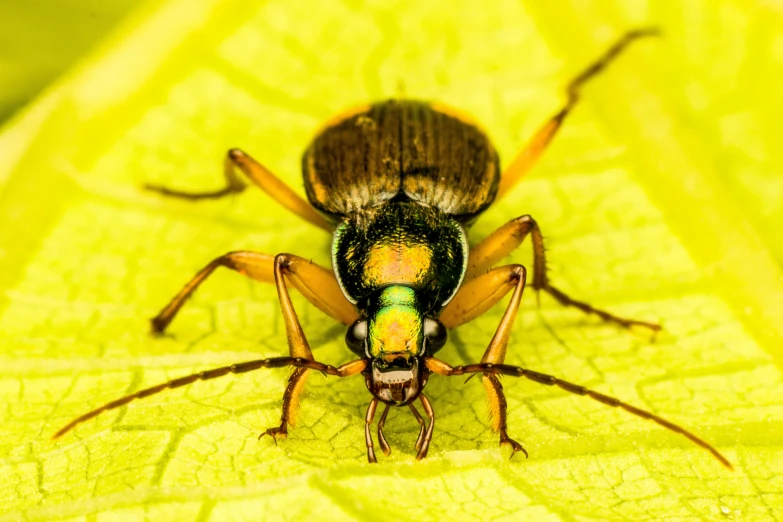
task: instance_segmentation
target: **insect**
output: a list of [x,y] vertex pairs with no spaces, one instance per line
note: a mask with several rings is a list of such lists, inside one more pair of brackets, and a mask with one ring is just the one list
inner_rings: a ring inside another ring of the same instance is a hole
[[[331,271],[293,254],[268,255],[247,251],[230,252],[213,260],[192,278],[152,321],[153,332],[164,332],[191,294],[219,267],[229,268],[260,282],[275,283],[286,329],[289,355],[234,364],[186,376],[121,397],[75,419],[53,436],[57,438],[97,415],[160,392],[204,380],[266,368],[294,367],[284,393],[281,421],[260,436],[285,437],[295,421],[299,397],[311,370],[338,377],[362,375],[372,396],[364,419],[368,462],[377,462],[371,427],[379,404],[384,406],[377,425],[377,442],[385,455],[391,451],[383,432],[390,407],[408,407],[421,427],[415,446],[418,460],[426,457],[433,434],[436,413],[423,390],[431,376],[481,375],[490,406],[492,426],[502,445],[527,455],[525,449],[507,433],[507,405],[499,375],[522,377],[620,408],[680,434],[705,449],[729,469],[732,464],[710,444],[672,422],[608,396],[555,377],[504,363],[511,332],[527,280],[527,271],[520,263],[494,267],[530,236],[534,253],[532,288],[547,293],[561,303],[623,327],[641,326],[657,332],[657,324],[623,318],[566,295],[548,281],[543,237],[537,222],[528,214],[511,220],[469,250],[466,231],[481,213],[510,190],[537,161],[577,103],[585,83],[601,71],[633,41],[656,33],[652,28],[628,32],[568,85],[565,105],[543,124],[502,175],[498,155],[485,133],[463,115],[437,104],[397,99],[360,107],[327,123],[304,152],[302,166],[308,202],[301,198],[259,163],[238,149],[229,150],[225,165],[226,187],[215,192],[189,193],[153,185],[146,187],[165,195],[193,200],[216,198],[243,191],[247,186],[235,168],[294,214],[333,234]],[[312,304],[347,327],[345,344],[359,358],[335,367],[315,360],[288,293],[293,286]],[[454,366],[434,357],[447,341],[447,332],[481,315],[511,292],[511,298],[480,363]],[[418,411],[414,403],[420,403],[427,420]]]

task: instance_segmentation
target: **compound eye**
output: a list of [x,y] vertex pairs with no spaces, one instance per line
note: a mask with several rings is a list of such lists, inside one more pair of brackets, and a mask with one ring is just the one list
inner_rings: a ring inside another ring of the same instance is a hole
[[361,319],[353,323],[348,329],[345,336],[345,341],[348,347],[352,352],[361,357],[365,356],[365,344],[367,337],[367,320]]
[[445,345],[447,338],[447,330],[437,319],[429,318],[425,318],[424,325],[424,334],[427,341],[427,350],[428,354],[433,354],[441,349]]

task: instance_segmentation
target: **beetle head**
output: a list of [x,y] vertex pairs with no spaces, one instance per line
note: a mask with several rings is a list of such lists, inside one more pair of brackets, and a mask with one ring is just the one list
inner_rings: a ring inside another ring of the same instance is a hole
[[428,373],[421,363],[422,357],[430,355],[442,347],[446,340],[446,330],[436,318],[427,316],[420,306],[415,290],[409,286],[393,285],[382,289],[369,297],[366,317],[361,318],[348,328],[346,343],[351,350],[370,361],[365,376],[368,389],[375,397],[388,404],[405,405],[416,399],[426,384]]

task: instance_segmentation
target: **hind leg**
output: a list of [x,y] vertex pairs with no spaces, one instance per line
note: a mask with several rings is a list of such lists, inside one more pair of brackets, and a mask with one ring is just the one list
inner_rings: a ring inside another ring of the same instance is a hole
[[611,47],[599,58],[585,69],[570,82],[566,90],[567,101],[559,111],[543,124],[505,170],[501,178],[496,198],[499,199],[515,186],[536,163],[549,145],[562,125],[564,120],[577,103],[580,97],[583,85],[602,71],[629,45],[634,41],[642,37],[657,35],[658,31],[654,29],[641,29],[628,32]]
[[253,183],[287,209],[307,221],[331,233],[332,228],[321,215],[316,212],[309,203],[299,196],[271,172],[249,155],[238,149],[230,149],[224,161],[224,176],[226,183],[225,187],[214,191],[194,192],[181,191],[154,184],[148,184],[143,188],[167,196],[194,201],[208,199],[216,199],[233,194],[240,193],[246,189],[246,183],[239,178],[236,171],[236,167]]

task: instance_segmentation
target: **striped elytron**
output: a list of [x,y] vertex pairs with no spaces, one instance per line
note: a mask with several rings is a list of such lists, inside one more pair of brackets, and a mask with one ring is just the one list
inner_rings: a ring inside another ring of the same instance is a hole
[[[425,457],[433,435],[434,411],[423,390],[431,373],[447,376],[481,373],[491,410],[493,427],[503,445],[528,454],[507,432],[507,407],[499,375],[523,377],[620,408],[679,433],[710,452],[728,468],[732,465],[711,445],[682,428],[658,416],[599,393],[551,376],[504,364],[507,346],[526,280],[526,269],[518,263],[492,268],[530,236],[534,252],[532,286],[563,303],[624,327],[639,326],[658,331],[657,324],[625,319],[571,298],[550,284],[547,275],[542,234],[535,220],[527,215],[511,220],[469,251],[466,229],[492,202],[507,193],[536,162],[578,100],[583,84],[603,69],[634,39],[655,33],[652,29],[629,32],[568,85],[566,104],[541,127],[501,176],[498,154],[484,132],[464,116],[439,105],[412,101],[388,101],[360,107],[327,123],[302,157],[307,203],[260,164],[238,149],[230,150],[225,164],[226,187],[210,193],[187,193],[158,186],[146,187],[164,195],[194,200],[215,198],[244,190],[246,183],[235,174],[235,168],[284,206],[311,223],[333,233],[332,272],[291,254],[272,256],[245,251],[233,252],[218,257],[201,270],[152,321],[153,331],[162,333],[194,290],[219,266],[230,268],[256,280],[276,284],[287,333],[290,355],[231,365],[180,378],[113,401],[72,421],[54,436],[60,437],[78,424],[106,411],[164,390],[233,373],[288,366],[294,368],[285,391],[281,423],[262,434],[283,438],[294,421],[299,397],[311,369],[339,377],[362,374],[373,397],[366,413],[365,431],[368,461],[376,462],[371,426],[379,403],[385,404],[377,426],[378,441],[385,455],[391,451],[382,432],[390,406],[408,406],[420,425],[416,459]],[[359,358],[338,367],[315,361],[289,296],[289,284],[301,292],[313,305],[348,327],[345,343]],[[499,325],[479,363],[454,367],[433,356],[447,341],[447,332],[479,316],[511,292],[511,298]],[[413,404],[418,400],[428,418],[427,423]]]

